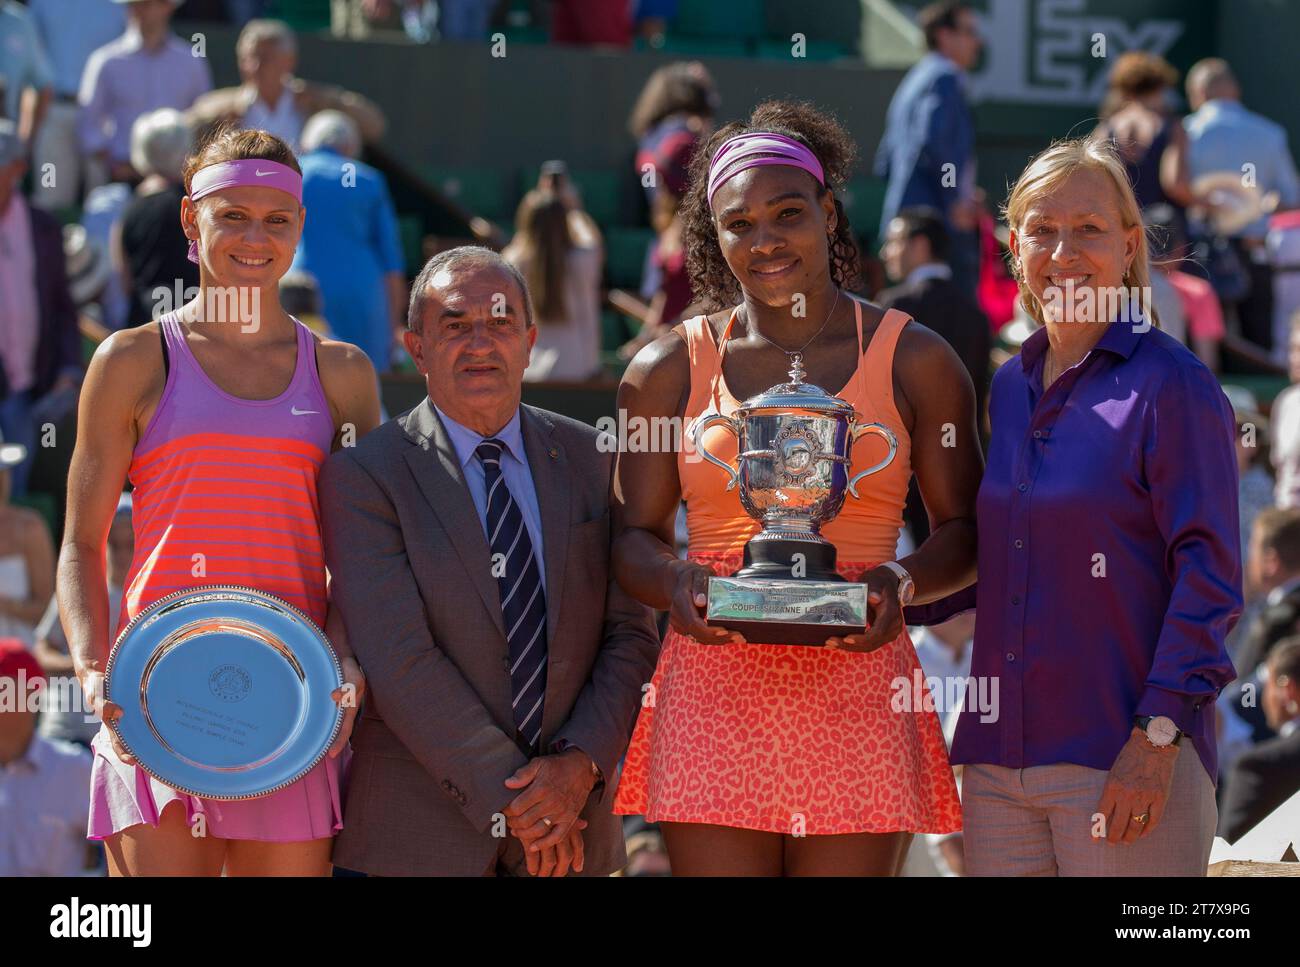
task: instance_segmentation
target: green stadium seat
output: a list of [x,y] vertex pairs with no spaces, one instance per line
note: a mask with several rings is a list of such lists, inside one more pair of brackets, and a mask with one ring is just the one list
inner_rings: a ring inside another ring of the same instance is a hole
[[465,208],[472,214],[505,224],[512,224],[518,198],[514,186],[516,180],[513,171],[479,167],[456,167],[428,166],[421,171],[442,193]]
[[710,37],[706,38],[669,34],[665,39],[663,47],[659,48],[662,52],[675,54],[684,57],[710,57],[714,56],[737,57],[749,56],[751,44],[743,40]]
[[632,330],[630,322],[623,314],[613,309],[606,307],[601,311],[601,349],[605,352],[614,352],[632,336]]
[[1245,389],[1252,393],[1264,408],[1271,407],[1274,400],[1289,385],[1287,377],[1261,374],[1232,373],[1219,378],[1221,383],[1234,385]]
[[609,351],[601,351],[599,357],[603,371],[603,375],[615,381],[620,380],[630,361],[621,358],[617,352]]
[[854,233],[859,237],[874,239],[878,234],[886,184],[883,180],[874,178],[862,178],[850,181],[841,197],[841,201],[847,213]]
[[717,0],[680,0],[678,11],[670,24],[669,35],[683,35],[692,37],[749,41],[756,41],[764,32],[764,0],[728,0],[724,3]]
[[[602,229],[626,222],[621,213],[624,175],[617,171],[606,169],[571,170],[568,175],[579,192],[585,209]],[[519,170],[520,183],[525,193],[536,186],[539,175],[539,166],[526,166]]]
[[792,42],[774,39],[765,39],[758,42],[756,50],[759,57],[796,63],[826,62],[853,55],[840,44],[827,41],[806,41],[804,45],[804,58],[796,58],[791,56]]
[[621,223],[621,201],[624,179],[631,176],[619,171],[604,169],[571,170],[570,176],[580,195],[585,209],[602,229]]
[[549,35],[545,27],[535,22],[532,0],[511,0],[505,15],[505,25],[492,31],[494,34],[498,30],[505,36],[507,43],[516,42],[523,44],[544,44],[549,42]]
[[550,38],[546,30],[538,27],[516,27],[508,26],[499,30],[506,39],[507,50],[510,44],[515,43],[530,45],[540,45],[547,44]]
[[612,227],[605,233],[606,251],[606,273],[609,284],[614,287],[627,288],[635,291],[639,289],[643,274],[648,246],[655,236],[652,230],[640,228]]
[[329,30],[331,21],[330,0],[273,0],[266,15],[283,20],[296,30],[303,31]]
[[422,219],[416,215],[399,215],[398,220],[399,234],[407,276],[415,276],[423,266],[425,260],[423,254],[423,226]]

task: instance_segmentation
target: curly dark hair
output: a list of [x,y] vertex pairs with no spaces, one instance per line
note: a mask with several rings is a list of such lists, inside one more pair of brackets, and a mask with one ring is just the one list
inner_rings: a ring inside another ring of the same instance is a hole
[[[746,122],[732,122],[719,129],[695,155],[691,167],[690,186],[681,208],[688,272],[694,293],[708,313],[739,303],[741,296],[740,285],[723,257],[707,192],[708,172],[711,159],[724,143],[742,133],[761,131],[785,135],[807,146],[823,166],[826,182],[818,197],[829,191],[838,196],[853,165],[857,147],[839,121],[805,101],[772,100],[759,104]],[[833,198],[838,223],[828,248],[832,280],[839,286],[850,289],[857,287],[859,271],[859,252],[849,221],[839,197]]]

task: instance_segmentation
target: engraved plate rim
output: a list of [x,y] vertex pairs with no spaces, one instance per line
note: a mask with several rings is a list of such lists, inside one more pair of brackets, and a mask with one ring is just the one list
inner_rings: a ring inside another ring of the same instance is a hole
[[[130,620],[114,642],[105,665],[104,680],[104,699],[111,700],[112,674],[119,656],[119,647],[129,634],[175,607],[180,599],[193,597],[196,603],[226,595],[230,599],[286,612],[309,631],[323,647],[333,671],[334,680],[342,685],[342,669],[336,652],[322,630],[300,609],[277,595],[251,587],[232,584],[220,584],[181,589],[160,598]],[[153,779],[184,794],[214,801],[240,801],[264,797],[288,787],[312,770],[325,758],[341,730],[344,716],[343,709],[336,704],[329,736],[321,749],[306,766],[268,788],[251,793],[230,794],[201,791],[186,783],[163,777],[140,758],[122,734],[116,722],[108,723],[137,766]]]

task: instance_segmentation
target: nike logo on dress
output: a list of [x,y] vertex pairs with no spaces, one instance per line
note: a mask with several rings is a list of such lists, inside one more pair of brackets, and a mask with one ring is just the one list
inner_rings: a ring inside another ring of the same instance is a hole
[[296,416],[300,415],[319,414],[320,411],[308,410],[299,410],[295,405],[291,409],[291,414]]

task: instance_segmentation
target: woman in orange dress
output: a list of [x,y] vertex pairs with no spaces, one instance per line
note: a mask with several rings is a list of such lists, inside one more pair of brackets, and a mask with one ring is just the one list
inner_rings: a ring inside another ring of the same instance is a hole
[[[919,665],[903,621],[903,605],[936,601],[973,583],[975,566],[974,502],[982,471],[972,384],[956,354],[943,339],[899,312],[885,312],[844,292],[855,276],[857,250],[835,189],[851,167],[854,145],[838,123],[808,105],[780,101],[761,104],[748,121],[720,129],[696,156],[684,212],[689,264],[696,296],[718,312],[686,321],[642,351],[630,366],[618,394],[630,428],[675,414],[686,431],[707,412],[731,413],[740,401],[789,379],[793,353],[799,352],[809,381],[853,403],[861,421],[882,422],[898,436],[898,452],[888,468],[868,477],[821,533],[838,548],[838,572],[868,586],[870,624],[860,633],[815,647],[751,642],[702,620],[707,578],[739,569],[745,543],[758,529],[721,472],[688,446],[675,453],[622,449],[615,477],[622,529],[614,548],[616,574],[624,589],[652,607],[670,612],[671,626],[629,748],[614,809],[661,823],[675,875],[892,875],[901,867],[912,833],[960,830],[960,808],[937,717],[912,687]],[[894,563],[908,481],[914,470],[932,520],[932,535],[914,554]],[[852,449],[850,475],[883,459],[886,443],[868,433]],[[716,424],[703,434],[703,445],[723,460],[735,461],[736,438]],[[684,498],[690,535],[687,561],[673,554],[673,523]]]

